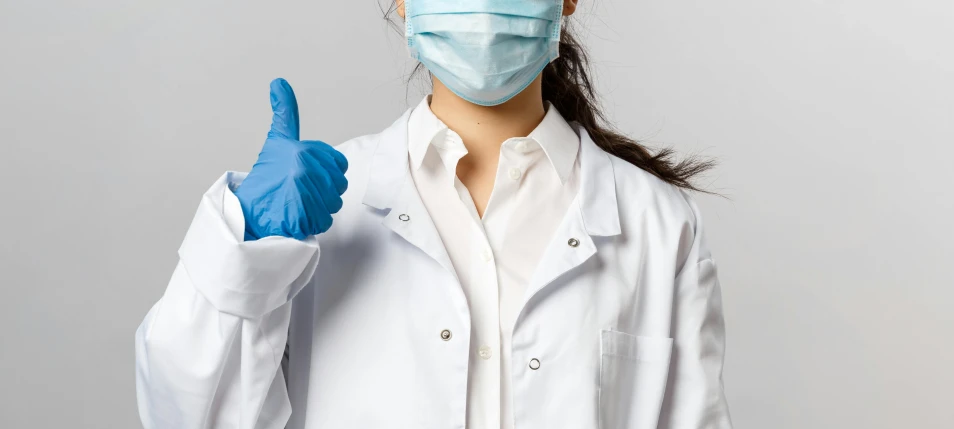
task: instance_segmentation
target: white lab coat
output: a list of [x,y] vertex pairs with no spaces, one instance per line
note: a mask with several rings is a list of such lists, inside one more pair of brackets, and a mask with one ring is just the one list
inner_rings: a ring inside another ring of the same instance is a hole
[[[205,194],[179,251],[180,261],[162,298],[147,314],[136,334],[137,390],[140,415],[145,428],[321,429],[325,428],[464,429],[471,331],[468,305],[439,236],[409,177],[406,114],[381,134],[356,138],[336,147],[349,159],[349,190],[329,232],[302,241],[276,237],[243,243],[244,222],[239,204],[231,189],[245,176],[228,172]],[[514,426],[519,429],[573,429],[731,428],[722,382],[724,328],[717,268],[706,246],[698,208],[686,193],[599,149],[582,129],[573,124],[581,137],[579,194],[553,237],[529,285],[512,337]]]

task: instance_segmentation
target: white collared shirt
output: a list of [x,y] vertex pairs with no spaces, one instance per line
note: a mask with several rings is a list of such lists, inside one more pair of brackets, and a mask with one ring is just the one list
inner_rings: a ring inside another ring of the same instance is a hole
[[549,104],[544,119],[527,137],[514,137],[502,142],[494,186],[482,219],[478,213],[469,192],[456,175],[457,164],[468,152],[460,136],[451,130],[431,112],[428,95],[412,112],[408,124],[408,154],[413,181],[446,249],[469,305],[471,321],[471,333],[467,404],[467,429],[513,428],[511,376],[511,333],[529,282],[547,246],[578,192],[579,186],[579,137],[553,106]]

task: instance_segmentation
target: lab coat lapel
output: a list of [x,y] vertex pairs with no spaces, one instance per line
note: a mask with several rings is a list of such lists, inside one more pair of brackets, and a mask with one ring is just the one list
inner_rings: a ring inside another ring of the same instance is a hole
[[363,200],[364,205],[380,210],[389,210],[382,220],[382,224],[389,228],[432,258],[453,275],[456,279],[457,275],[444,245],[434,224],[421,199],[408,170],[407,133],[407,124],[411,109],[381,134],[377,149],[371,161],[369,181]]
[[582,264],[597,253],[597,247],[593,237],[608,237],[620,234],[620,226],[613,166],[609,155],[597,146],[582,127],[573,124],[580,136],[581,143],[580,154],[580,168],[581,180],[579,192],[554,236],[547,247],[527,289],[524,299],[524,306],[539,292],[544,289],[556,279]]
[[407,241],[420,249],[440,264],[457,279],[457,275],[441,238],[415,187],[411,178],[407,176],[390,211],[382,221],[384,225],[391,229]]
[[537,293],[562,275],[583,263],[596,253],[596,247],[590,235],[586,233],[585,226],[580,208],[579,197],[571,204],[570,209],[548,245],[532,277],[524,298],[525,304]]

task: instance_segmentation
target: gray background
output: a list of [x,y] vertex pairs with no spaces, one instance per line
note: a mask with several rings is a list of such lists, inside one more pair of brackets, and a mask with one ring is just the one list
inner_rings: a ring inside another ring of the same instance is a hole
[[[663,1],[583,0],[577,22],[592,53],[595,76],[607,108],[621,129],[655,146],[668,145],[718,158],[722,164],[706,183],[732,200],[700,196],[723,285],[729,337],[724,380],[737,428],[954,428],[954,287],[951,266],[954,255],[954,171],[954,1],[789,0]],[[270,122],[267,83],[278,75],[290,79],[300,98],[304,136],[334,142],[380,130],[421,97],[423,85],[403,82],[410,68],[402,38],[388,27],[375,0],[234,2],[219,0],[118,1],[0,1],[0,331],[0,428],[138,428],[134,395],[134,331],[151,304],[160,297],[176,261],[176,250],[204,190],[226,169],[246,170],[254,161]]]

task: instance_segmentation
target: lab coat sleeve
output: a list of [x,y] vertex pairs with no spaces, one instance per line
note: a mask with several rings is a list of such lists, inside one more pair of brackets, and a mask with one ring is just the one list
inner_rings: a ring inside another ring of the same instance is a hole
[[732,425],[723,386],[722,376],[725,346],[725,329],[720,284],[718,279],[716,263],[707,249],[699,211],[694,201],[685,195],[694,216],[693,236],[688,251],[674,284],[674,305],[671,326],[674,347],[670,367],[669,381],[660,419],[660,428],[673,429],[730,429]]
[[136,376],[137,398],[141,420],[145,429],[227,428],[232,429],[277,429],[285,427],[291,411],[281,363],[287,339],[292,299],[310,280],[318,261],[319,253],[316,237],[301,241],[288,238],[271,237],[251,242],[243,242],[244,221],[239,203],[231,190],[245,176],[227,172],[204,196],[179,251],[180,259],[162,297],[150,310],[136,332]]

